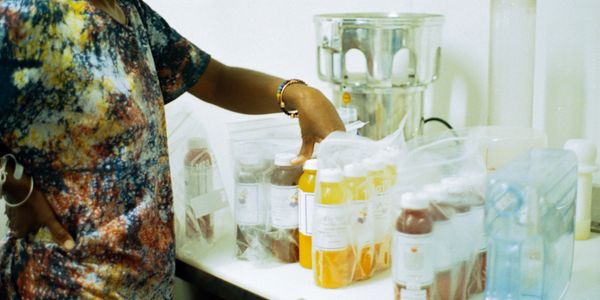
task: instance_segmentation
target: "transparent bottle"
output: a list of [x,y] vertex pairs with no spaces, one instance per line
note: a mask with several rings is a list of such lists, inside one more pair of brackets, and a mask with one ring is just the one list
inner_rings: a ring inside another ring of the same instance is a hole
[[358,256],[356,261],[353,279],[355,281],[364,280],[373,276],[375,260],[373,203],[370,199],[370,194],[366,168],[360,164],[351,164],[344,167],[344,185],[351,202],[350,206],[351,210],[351,219],[350,219],[353,236],[353,243]]
[[266,247],[264,239],[265,229],[265,213],[264,196],[262,191],[265,178],[266,167],[262,158],[257,154],[250,154],[242,156],[239,160],[236,175],[236,182],[235,213],[237,228],[236,234],[237,256],[239,259],[252,260],[259,259],[266,254]]
[[337,288],[345,286],[352,282],[353,272],[355,261],[355,253],[350,241],[349,222],[349,216],[346,205],[347,201],[343,184],[343,175],[340,169],[325,169],[320,171],[320,192],[319,197],[315,206],[315,234],[313,243],[314,255],[314,261],[313,265],[315,281],[318,286],[326,288]]
[[405,193],[401,198],[401,205],[402,211],[396,222],[393,244],[394,257],[393,262],[393,274],[395,285],[395,300],[428,300],[432,298],[432,293],[434,277],[434,273],[433,232],[434,221],[429,210],[429,203],[426,198],[412,193]]
[[188,203],[186,215],[186,235],[190,238],[207,242],[211,242],[214,234],[214,226],[211,214],[201,210],[203,204],[197,202],[202,200],[197,197],[207,194],[213,190],[213,162],[211,153],[209,149],[208,143],[205,138],[189,138],[187,146],[188,150],[184,158],[184,170],[186,198]]
[[290,153],[282,153],[275,156],[274,167],[271,174],[270,199],[270,218],[271,229],[269,233],[270,243],[272,252],[275,257],[282,262],[291,263],[299,261],[298,228],[299,223],[298,194],[298,182],[302,172],[302,167],[293,166],[290,161],[295,158],[295,155]]
[[308,269],[312,269],[312,234],[314,202],[317,169],[318,163],[316,159],[312,159],[305,162],[304,167],[304,172],[300,178],[298,187],[299,191],[299,261],[301,266]]
[[388,179],[385,172],[385,164],[383,160],[376,158],[364,160],[364,164],[368,171],[368,180],[374,191],[373,197],[373,213],[375,221],[375,271],[386,270],[390,265],[391,230],[390,211],[390,201],[388,197],[387,192],[389,185]]

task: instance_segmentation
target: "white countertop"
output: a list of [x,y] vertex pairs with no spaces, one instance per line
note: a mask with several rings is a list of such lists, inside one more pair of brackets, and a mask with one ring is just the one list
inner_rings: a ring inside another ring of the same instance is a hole
[[[319,299],[393,299],[393,286],[389,270],[379,274],[367,281],[355,283],[347,287],[333,290],[319,288],[314,283],[311,270],[304,269],[297,264],[290,264],[262,267],[254,263],[237,260],[233,254],[234,240],[231,235],[222,240],[211,250],[203,255],[202,258],[194,261],[181,257],[179,259],[214,276],[268,299],[304,299],[308,300]],[[571,300],[595,300],[600,299],[600,235],[595,233],[589,241],[575,241],[575,259],[571,284],[566,299]],[[481,295],[470,299],[482,299]]]

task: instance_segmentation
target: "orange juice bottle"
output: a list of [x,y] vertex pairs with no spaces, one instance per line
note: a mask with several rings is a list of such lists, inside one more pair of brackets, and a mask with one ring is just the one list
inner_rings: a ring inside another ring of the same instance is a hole
[[351,284],[355,260],[354,250],[350,242],[349,221],[343,184],[343,175],[340,169],[325,169],[320,171],[320,195],[315,204],[315,219],[313,241],[313,265],[315,281],[318,286],[326,288],[336,288],[345,286]]
[[373,159],[369,158],[364,161],[365,166],[368,171],[368,180],[374,191],[373,200],[373,210],[375,234],[375,271],[385,270],[390,267],[391,228],[389,199],[386,194],[387,190],[389,186],[388,179],[385,172],[385,165],[384,161],[378,158]]
[[344,167],[344,186],[351,200],[351,226],[353,237],[353,244],[358,256],[355,266],[353,277],[354,281],[369,279],[374,273],[375,254],[374,245],[374,219],[372,213],[372,201],[370,201],[367,174],[367,170],[361,164],[351,164]]
[[304,173],[300,178],[298,187],[299,191],[299,232],[299,262],[301,266],[308,269],[312,269],[312,217],[314,206],[314,196],[316,179],[317,161],[316,159],[312,159],[305,162],[304,167]]

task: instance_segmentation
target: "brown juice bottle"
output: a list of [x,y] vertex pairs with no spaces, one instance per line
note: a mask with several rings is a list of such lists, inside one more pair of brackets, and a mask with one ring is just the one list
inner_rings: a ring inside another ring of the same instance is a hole
[[236,235],[236,243],[237,247],[236,256],[241,259],[248,260],[260,259],[265,253],[267,248],[264,243],[265,225],[265,212],[262,188],[264,183],[265,167],[264,162],[258,154],[243,155],[239,160],[236,175],[236,184],[234,204],[237,228]]
[[472,220],[471,207],[466,187],[463,181],[459,178],[447,178],[442,180],[442,184],[447,190],[447,198],[445,202],[450,204],[454,208],[456,213],[454,219],[456,234],[456,248],[458,267],[458,272],[455,278],[455,286],[453,300],[461,300],[468,299],[468,289],[471,277],[472,256],[474,248],[473,241],[474,239],[472,229],[473,224]]
[[453,280],[452,268],[456,263],[453,243],[455,242],[453,236],[454,234],[451,220],[454,214],[454,208],[447,203],[442,202],[446,198],[444,188],[440,185],[429,185],[424,187],[424,196],[430,200],[430,211],[434,222],[433,233],[435,248],[435,263],[434,267],[435,273],[435,289],[433,295],[433,299],[438,300],[448,300],[452,299],[452,291],[453,283],[457,280]]
[[186,196],[188,203],[186,215],[186,234],[188,238],[197,239],[202,239],[209,242],[211,241],[214,233],[212,218],[212,213],[204,214],[193,209],[195,206],[195,201],[199,201],[196,197],[209,193],[214,189],[213,184],[212,159],[206,139],[202,138],[190,138],[188,141],[188,150],[184,159],[185,188]]
[[426,198],[420,196],[413,193],[405,193],[401,199],[402,211],[396,222],[396,230],[393,241],[393,257],[392,261],[395,286],[395,300],[428,300],[432,299],[432,290],[434,278],[434,253],[432,252],[433,242],[433,220],[429,208],[429,203]]
[[282,153],[275,156],[275,165],[271,175],[270,200],[270,212],[271,228],[269,235],[272,254],[280,261],[288,263],[298,262],[299,258],[299,207],[298,209],[299,199],[297,186],[302,172],[302,166],[291,166],[291,160],[295,158],[295,154]]

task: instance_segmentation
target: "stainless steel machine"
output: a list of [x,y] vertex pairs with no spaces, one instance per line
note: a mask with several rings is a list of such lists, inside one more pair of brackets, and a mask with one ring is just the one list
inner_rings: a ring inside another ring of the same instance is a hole
[[[405,135],[408,140],[422,133],[424,92],[438,76],[440,67],[443,16],[426,14],[366,13],[356,14],[325,14],[316,16],[318,72],[320,79],[332,83],[336,105],[340,107],[351,105],[357,108],[359,120],[369,122],[358,134],[375,139],[381,139],[398,129],[403,117],[407,117]],[[363,68],[355,68],[362,63]]]

